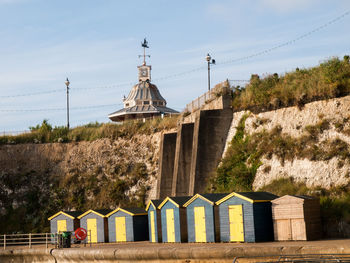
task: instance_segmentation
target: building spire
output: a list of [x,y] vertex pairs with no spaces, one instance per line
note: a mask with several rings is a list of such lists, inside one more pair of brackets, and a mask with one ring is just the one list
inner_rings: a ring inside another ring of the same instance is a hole
[[148,42],[145,37],[143,42],[141,42],[141,46],[142,46],[144,51],[143,54],[144,55],[139,55],[139,59],[141,57],[143,57],[143,66],[147,65],[146,64],[146,57],[150,57],[150,55],[146,55],[146,48],[149,48],[148,43]]

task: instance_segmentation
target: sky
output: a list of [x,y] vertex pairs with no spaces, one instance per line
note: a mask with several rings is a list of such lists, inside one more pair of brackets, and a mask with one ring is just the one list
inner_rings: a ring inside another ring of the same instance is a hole
[[211,68],[211,86],[228,79],[235,85],[245,85],[240,80],[249,80],[252,74],[266,75],[275,73],[282,74],[300,68],[313,67],[332,57],[341,57],[350,53],[350,0],[179,0],[175,1],[157,0],[148,1],[134,0],[125,1],[105,0],[0,0],[0,133],[4,134],[27,130],[46,119],[54,126],[66,126],[66,87],[64,82],[68,76],[70,83],[70,126],[74,127],[92,122],[109,122],[108,114],[122,108],[122,98],[128,94],[133,84],[137,83],[137,67],[143,60],[137,56],[142,54],[141,42],[146,38],[149,44],[147,64],[152,65],[152,83],[156,84],[162,95],[167,101],[167,107],[182,111],[187,104],[208,90],[205,54],[209,53],[217,62]]

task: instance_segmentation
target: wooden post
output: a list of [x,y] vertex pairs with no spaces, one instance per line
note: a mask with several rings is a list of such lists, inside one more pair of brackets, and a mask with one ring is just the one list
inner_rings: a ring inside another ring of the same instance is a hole
[[48,247],[48,233],[45,233],[45,238],[46,246],[46,250]]
[[4,234],[4,245],[3,243],[4,247],[4,251],[6,248],[6,234]]
[[32,248],[32,243],[31,240],[32,242],[31,237],[31,232],[29,235],[29,248]]

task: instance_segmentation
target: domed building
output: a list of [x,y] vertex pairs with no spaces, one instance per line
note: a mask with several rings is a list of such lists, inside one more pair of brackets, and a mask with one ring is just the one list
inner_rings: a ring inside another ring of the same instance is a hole
[[160,93],[156,85],[151,83],[151,66],[146,64],[145,58],[146,58],[145,52],[145,48],[148,48],[146,39],[142,45],[144,49],[144,61],[142,66],[138,66],[138,73],[139,83],[134,86],[127,97],[123,99],[124,108],[112,113],[108,115],[109,119],[116,122],[120,122],[125,120],[146,118],[150,118],[156,116],[163,116],[167,115],[178,114],[179,112],[170,108],[166,107],[167,103]]

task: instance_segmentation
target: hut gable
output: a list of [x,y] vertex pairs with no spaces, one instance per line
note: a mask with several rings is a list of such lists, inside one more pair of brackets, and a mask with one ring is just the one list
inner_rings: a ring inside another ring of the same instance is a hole
[[[267,192],[233,192],[215,203],[219,205],[220,223],[220,237],[223,242],[237,241],[252,242],[273,240],[273,229],[271,211],[271,201],[279,196],[277,196]],[[242,213],[236,211],[241,217],[239,224],[243,224],[242,229],[243,233],[241,238],[237,233],[238,239],[232,238],[230,220],[230,211],[231,207],[242,211]]]
[[75,229],[79,228],[80,225],[77,216],[81,214],[81,212],[79,211],[61,211],[48,218],[50,222],[50,229],[51,233],[56,233],[63,230],[59,228],[58,224],[63,221],[65,227],[64,231],[75,231]]
[[[167,197],[158,207],[161,211],[162,233],[162,238],[163,242],[183,242],[187,241],[187,224],[186,209],[184,205],[192,196],[183,196],[181,197]],[[169,239],[167,230],[171,228],[168,227],[168,222],[170,225],[170,221],[174,223],[170,226],[174,228],[174,241],[172,241],[172,237]],[[173,221],[167,218],[167,212],[173,216]]]
[[[88,242],[107,242],[108,240],[108,229],[107,214],[111,212],[111,210],[109,209],[101,209],[97,210],[89,210],[77,217],[80,219],[80,226],[88,230],[91,228],[91,234],[92,240]],[[94,226],[89,226],[89,221],[90,223],[92,219],[95,219],[96,225],[94,229]]]
[[[124,241],[128,242],[133,241],[142,241],[148,239],[147,222],[147,215],[146,211],[142,208],[134,207],[129,208],[118,208],[108,214],[107,213],[108,219],[109,236],[111,242],[117,242]],[[122,236],[118,235],[123,232]]]
[[156,210],[157,208],[158,210],[158,206],[164,201],[161,199],[156,199],[154,200],[150,200],[147,205],[146,207],[146,211],[147,211],[151,208],[154,207],[152,208]]

